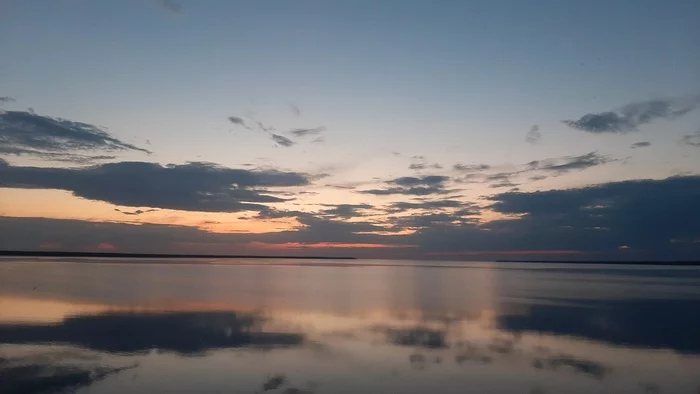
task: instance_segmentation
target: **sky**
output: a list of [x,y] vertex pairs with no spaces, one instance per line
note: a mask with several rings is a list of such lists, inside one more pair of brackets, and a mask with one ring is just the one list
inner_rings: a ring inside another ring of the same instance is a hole
[[176,253],[357,256],[371,258],[464,259],[697,259],[700,255],[700,86],[700,4],[696,1],[411,1],[213,1],[161,0],[89,1],[8,0],[0,3],[0,204],[0,249]]

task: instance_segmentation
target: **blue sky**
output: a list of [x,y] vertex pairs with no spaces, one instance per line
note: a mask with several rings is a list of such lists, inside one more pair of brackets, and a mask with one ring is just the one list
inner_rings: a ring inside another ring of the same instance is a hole
[[[372,203],[395,200],[359,193],[322,190],[324,184],[363,183],[368,187],[400,177],[434,175],[454,177],[453,164],[488,164],[495,173],[519,171],[530,161],[582,156],[592,151],[610,159],[603,164],[517,185],[527,192],[644,178],[662,179],[672,175],[696,173],[700,163],[697,147],[682,142],[700,129],[700,111],[691,110],[681,116],[657,116],[627,132],[588,133],[561,122],[655,100],[697,100],[700,89],[700,52],[698,48],[700,5],[697,1],[589,1],[585,2],[457,1],[334,1],[244,2],[222,1],[8,1],[0,14],[0,95],[14,99],[1,103],[6,111],[28,111],[104,127],[117,139],[154,152],[150,155],[126,149],[118,159],[181,164],[191,161],[207,161],[231,168],[274,168],[329,176],[313,184],[320,194],[297,199],[310,204]],[[281,136],[292,129],[323,127],[322,141],[311,142],[317,137],[293,138],[295,146],[282,147],[254,125],[257,120]],[[481,183],[461,190],[461,197],[474,201],[504,189]],[[13,165],[66,166],[23,154],[2,157]],[[541,136],[536,143],[527,143],[524,137],[534,126]],[[242,117],[253,131],[227,121],[228,116]],[[407,167],[416,161],[429,166],[417,172]],[[650,142],[650,147],[630,149],[631,143]]]

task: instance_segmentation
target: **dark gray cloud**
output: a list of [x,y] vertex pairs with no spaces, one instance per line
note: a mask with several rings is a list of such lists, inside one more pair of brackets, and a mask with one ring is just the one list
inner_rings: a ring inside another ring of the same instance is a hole
[[411,163],[408,168],[412,170],[437,169],[441,169],[444,167],[438,163]]
[[13,97],[7,96],[0,96],[0,103],[7,102],[14,102],[16,101]]
[[519,185],[514,183],[509,180],[504,180],[502,181],[490,184],[489,187],[492,188],[500,188],[511,187],[515,187]]
[[404,201],[392,203],[390,209],[399,211],[408,210],[438,210],[448,208],[459,208],[467,206],[473,206],[473,204],[451,199],[446,199],[442,200],[432,200]]
[[579,171],[616,161],[616,159],[611,158],[608,156],[601,155],[594,151],[589,153],[577,156],[566,156],[559,158],[553,158],[528,162],[528,171],[537,171],[559,175],[574,171]]
[[441,185],[448,181],[449,177],[445,176],[431,175],[430,176],[416,177],[403,177],[397,178],[388,182],[388,183],[406,187],[419,186],[424,186]]
[[325,216],[348,219],[358,217],[364,216],[366,215],[360,211],[365,210],[372,209],[374,206],[367,204],[349,204],[327,205],[324,204],[324,206],[330,206],[334,208],[322,210],[321,213]]
[[616,111],[610,111],[599,113],[587,113],[577,120],[565,120],[562,122],[573,128],[592,133],[624,133],[637,131],[639,126],[651,123],[658,119],[673,120],[697,109],[700,105],[700,95],[688,97],[663,99],[659,99],[629,104]]
[[149,209],[143,210],[139,209],[134,211],[124,211],[117,208],[114,209],[114,210],[121,213],[125,215],[129,215],[134,216],[140,215],[146,213],[160,211],[157,209]]
[[630,147],[631,149],[635,149],[648,147],[652,145],[652,143],[647,141],[642,141],[644,142],[639,142],[631,144]]
[[485,171],[491,169],[491,165],[481,164],[475,164],[467,165],[459,163],[453,165],[453,169],[457,171],[463,172],[476,173]]
[[116,159],[116,156],[101,155],[86,155],[70,153],[50,152],[46,152],[37,150],[6,146],[0,146],[0,155],[28,156],[38,158],[42,160],[57,162],[65,162],[84,165],[85,164],[92,164],[103,161],[107,161]]
[[294,145],[296,143],[295,142],[286,137],[276,134],[272,134],[271,136],[272,140],[278,144],[278,145],[286,147],[290,147]]
[[422,196],[436,194],[445,194],[453,191],[445,189],[445,184],[449,181],[449,177],[443,176],[432,175],[421,177],[402,177],[386,182],[388,187],[384,189],[373,189],[361,191],[361,193],[376,195],[391,195],[396,194]]
[[390,221],[396,230],[399,231],[408,229],[412,230],[421,229],[434,229],[448,227],[457,227],[463,225],[469,224],[474,222],[474,218],[468,217],[470,211],[461,211],[450,213],[446,212],[413,214],[407,216],[391,217]]
[[532,193],[505,193],[490,197],[494,202],[491,208],[497,212],[508,214],[526,214],[525,218],[518,222],[532,226],[533,230],[543,231],[545,226],[550,229],[549,233],[558,229],[582,237],[587,233],[596,239],[590,239],[591,243],[602,242],[611,246],[628,245],[632,247],[668,246],[672,240],[700,241],[700,210],[697,205],[700,200],[700,176],[666,178],[662,180],[643,180],[618,182],[576,189],[543,191]]
[[496,173],[486,176],[485,180],[486,182],[495,181],[508,181],[512,175],[517,173]]
[[174,13],[179,13],[183,11],[183,9],[182,5],[177,2],[173,0],[154,0],[156,4],[157,4],[167,11]]
[[533,125],[528,132],[525,137],[525,141],[532,144],[536,144],[536,143],[540,142],[543,136],[538,125]]
[[312,128],[301,128],[290,130],[289,133],[292,134],[297,137],[313,136],[318,135],[325,130],[325,127],[321,126],[320,127]]
[[56,189],[70,191],[76,196],[92,200],[98,200],[124,206],[160,208],[191,211],[228,212],[265,209],[264,203],[286,201],[257,189],[263,187],[282,187],[307,185],[310,178],[308,174],[270,170],[251,170],[226,168],[210,163],[193,162],[181,165],[172,164],[164,166],[155,163],[137,162],[124,162],[105,164],[84,168],[48,168],[12,166],[0,160],[0,187],[43,189]]
[[236,116],[230,116],[227,118],[229,121],[229,122],[235,125],[238,125],[249,129],[249,126],[248,126],[243,118]]
[[682,137],[681,142],[682,144],[694,147],[700,147],[700,129],[693,134],[686,135]]
[[65,119],[39,115],[32,112],[18,111],[0,111],[0,154],[25,155],[46,159],[61,161],[85,162],[110,159],[111,157],[104,156],[84,155],[83,152],[100,151],[106,152],[127,151],[137,151],[151,154],[148,150],[123,142],[97,126]]

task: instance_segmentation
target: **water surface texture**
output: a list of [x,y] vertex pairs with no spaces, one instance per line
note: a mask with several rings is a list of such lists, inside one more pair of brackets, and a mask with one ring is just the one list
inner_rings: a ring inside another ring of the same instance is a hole
[[47,393],[70,392],[98,394],[119,393],[483,393],[700,393],[700,269],[693,267],[620,266],[511,263],[446,263],[372,260],[315,262],[300,260],[149,261],[108,259],[45,259],[33,260],[3,259],[0,268],[0,393]]

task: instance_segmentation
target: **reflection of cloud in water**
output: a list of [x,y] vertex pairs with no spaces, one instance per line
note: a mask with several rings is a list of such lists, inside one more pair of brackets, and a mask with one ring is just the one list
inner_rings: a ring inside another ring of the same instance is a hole
[[[34,363],[34,359],[40,355],[31,358],[15,359],[0,359],[0,393],[7,394],[32,394],[72,392],[80,388],[89,386],[96,382],[123,371],[137,367],[137,365],[122,367],[87,366],[67,365],[57,365],[49,363]],[[72,357],[76,355],[58,354],[49,354],[49,358],[55,360],[58,356],[63,362],[65,357]]]
[[498,326],[505,330],[518,333],[525,332],[550,333],[560,335],[573,336],[611,343],[616,345],[637,346],[647,348],[668,348],[684,353],[700,353],[700,314],[695,313],[700,305],[700,300],[658,299],[660,300],[619,300],[589,301],[582,303],[565,305],[547,304],[532,304],[527,314],[498,316]]
[[600,363],[594,361],[586,360],[565,355],[558,356],[543,360],[537,359],[533,362],[533,367],[540,369],[548,368],[549,369],[556,370],[562,367],[571,367],[574,371],[599,379],[601,379],[611,371]]
[[405,346],[420,347],[434,349],[447,347],[446,338],[446,331],[420,327],[412,328],[402,328],[376,327],[377,330],[385,333],[387,337],[387,341],[392,344],[400,346]]
[[[267,378],[267,380],[262,384],[262,388],[257,392],[255,394],[263,393],[269,391],[277,390],[283,387],[289,383],[289,379],[285,375],[281,374],[277,374]],[[303,389],[296,387],[290,386],[285,388],[280,392],[283,394],[314,394],[317,384],[314,382],[307,382],[307,388]]]
[[0,343],[65,343],[102,351],[122,353],[143,352],[153,349],[191,355],[219,348],[260,347],[280,347],[300,345],[305,338],[300,334],[280,332],[264,332],[262,316],[250,313],[216,312],[193,312],[191,313],[161,313],[157,314],[127,313],[71,317],[58,324],[52,325],[12,324],[0,324]]

